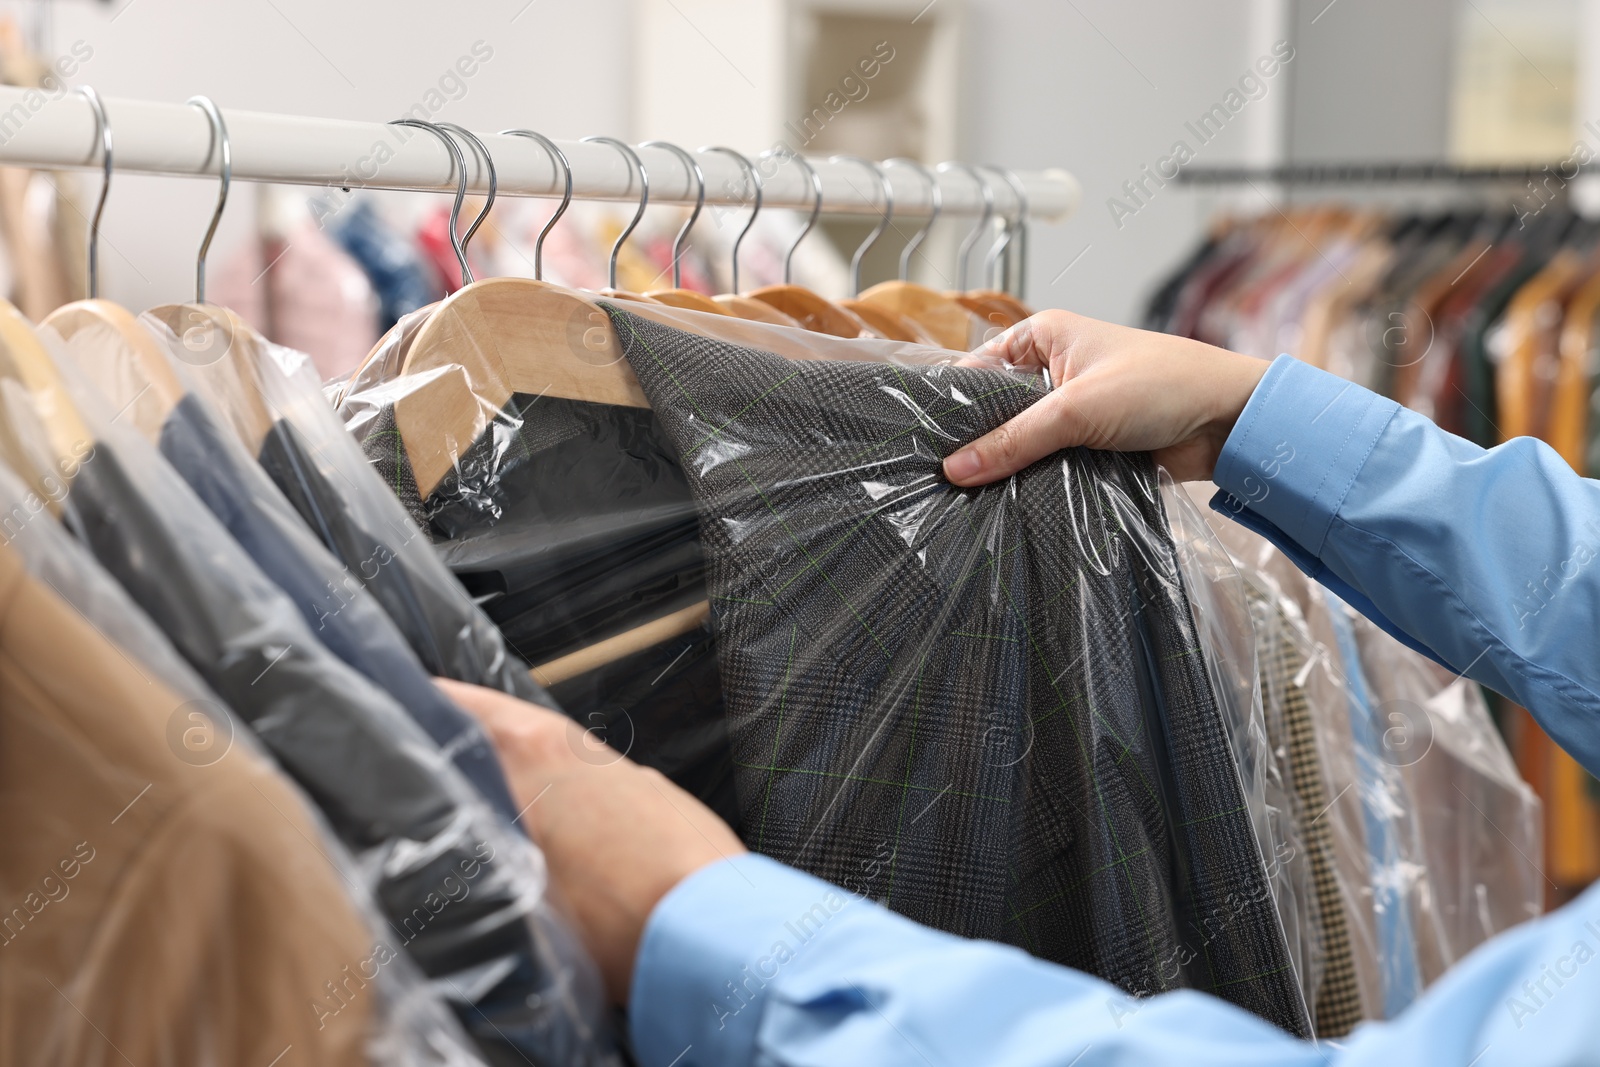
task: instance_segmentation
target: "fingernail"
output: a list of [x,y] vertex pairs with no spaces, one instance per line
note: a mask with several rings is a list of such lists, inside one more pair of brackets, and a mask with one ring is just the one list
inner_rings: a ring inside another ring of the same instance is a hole
[[958,483],[976,476],[982,468],[982,460],[975,449],[967,448],[958,451],[945,459],[944,466],[946,477],[950,480]]

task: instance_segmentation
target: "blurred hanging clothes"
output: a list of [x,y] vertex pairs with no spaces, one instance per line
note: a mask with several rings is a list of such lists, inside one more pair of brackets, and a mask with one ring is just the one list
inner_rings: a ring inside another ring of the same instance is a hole
[[320,216],[330,236],[364,271],[379,301],[376,330],[380,333],[387,331],[404,315],[442,298],[444,292],[433,266],[414,243],[403,236],[385,221],[371,199],[362,198]]
[[[463,284],[461,269],[450,235],[450,206],[440,205],[424,215],[416,230],[416,242],[424,257],[432,267],[437,288],[446,295],[456,292]],[[485,278],[493,276],[489,264],[484,261],[482,253],[470,243],[467,247],[467,260],[475,278]],[[462,211],[458,226],[459,232],[463,234],[482,205],[470,199]]]
[[[1472,211],[1390,216],[1383,234],[1350,257],[1352,231],[1332,207],[1292,209],[1285,217],[1219,221],[1205,243],[1156,290],[1146,315],[1151,324],[1271,358],[1279,348],[1376,389],[1485,448],[1520,435],[1542,437],[1578,470],[1593,473],[1597,422],[1597,314],[1600,308],[1600,246],[1595,226],[1554,208],[1529,221],[1508,213]],[[1542,849],[1553,885],[1552,905],[1600,876],[1600,786],[1542,733],[1525,710],[1495,701],[1518,768],[1544,802]],[[1550,583],[1536,574],[1526,589],[1513,592],[1535,613]],[[1294,329],[1295,303],[1301,303],[1299,330]],[[1305,266],[1291,279],[1296,258]]]
[[323,232],[302,209],[278,237],[276,224],[257,234],[226,260],[208,283],[209,300],[233,310],[265,336],[311,355],[323,380],[347,376],[371,350],[378,338],[378,300],[361,266]]

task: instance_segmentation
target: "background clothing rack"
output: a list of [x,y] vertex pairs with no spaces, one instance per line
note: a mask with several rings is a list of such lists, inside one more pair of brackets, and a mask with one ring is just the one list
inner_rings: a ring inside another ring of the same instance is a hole
[[1593,173],[1598,169],[1594,164],[1582,165],[1570,159],[1551,163],[1507,166],[1472,166],[1433,162],[1362,162],[1297,164],[1276,166],[1230,166],[1186,167],[1179,170],[1175,178],[1177,184],[1198,186],[1241,185],[1255,182],[1289,184],[1374,184],[1428,182],[1519,182],[1552,177],[1560,181],[1569,181],[1581,173]]
[[[234,179],[345,188],[454,192],[456,184],[452,157],[441,141],[424,130],[374,123],[233,110],[220,105],[229,133]],[[219,164],[209,122],[198,106],[112,98],[104,101],[113,136],[115,171],[182,176],[216,175]],[[99,167],[99,141],[92,109],[83,97],[72,93],[52,99],[38,90],[0,87],[0,164],[55,168]],[[493,157],[500,195],[554,197],[561,195],[561,174],[540,145],[526,138],[478,132]],[[572,164],[574,198],[631,201],[640,193],[620,153],[604,144],[557,141]],[[811,159],[822,180],[824,213],[880,216],[883,210],[881,187],[861,166]],[[1070,215],[1081,197],[1077,181],[1064,170],[1020,172],[1030,218],[1055,222]],[[681,162],[666,149],[638,149],[648,173],[651,203],[694,203],[694,185]],[[723,153],[696,153],[706,181],[706,204],[748,206],[749,189],[739,164]],[[768,161],[762,168],[764,207],[811,209],[813,192],[800,167]],[[893,189],[895,218],[928,216],[932,204],[927,183],[909,168],[893,167],[886,172]],[[980,185],[954,169],[939,176],[943,215],[977,216],[985,209]],[[997,218],[1015,214],[1015,194],[998,173],[989,174]],[[489,172],[464,143],[470,191],[487,192]],[[505,127],[518,125],[509,114]]]

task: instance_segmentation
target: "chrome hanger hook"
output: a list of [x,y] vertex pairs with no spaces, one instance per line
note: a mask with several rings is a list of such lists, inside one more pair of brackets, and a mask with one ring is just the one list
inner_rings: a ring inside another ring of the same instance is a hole
[[806,224],[790,245],[785,255],[783,280],[785,285],[792,284],[792,259],[801,242],[815,227],[823,206],[823,185],[820,177],[809,161],[797,153],[790,153],[789,158],[805,171],[812,187],[814,202]]
[[898,276],[900,281],[908,281],[912,256],[928,236],[942,212],[942,189],[935,174],[920,162],[908,158],[901,157],[885,160],[884,167],[903,166],[914,170],[929,183],[931,210],[927,223],[908,241],[900,256]]
[[884,199],[884,210],[878,225],[855,251],[851,261],[851,297],[860,296],[860,268],[865,255],[887,229],[893,219],[894,205],[892,185],[884,168],[880,165],[859,157],[844,155],[829,156],[829,163],[849,162],[858,164],[871,170],[879,182]]
[[703,153],[715,152],[727,155],[738,162],[754,189],[753,209],[746,223],[735,238],[732,248],[732,291],[736,296],[739,292],[739,253],[742,242],[754,225],[763,205],[763,185],[756,169],[748,158],[734,149],[718,146],[702,146],[698,151]]
[[[990,287],[1002,291],[1006,289],[1005,275],[1009,260],[1003,258],[1012,241],[1015,226],[1020,223],[1021,215],[1020,203],[1015,218],[1002,215],[1002,228],[1000,237],[992,244],[984,259],[983,276]],[[979,165],[978,170],[1000,174],[999,168],[989,165]]]
[[679,158],[696,187],[696,200],[693,210],[674,238],[672,250],[672,288],[681,289],[681,261],[684,243],[703,210],[706,196],[703,170],[691,154],[679,146],[662,140],[652,140],[641,143],[641,148],[659,148],[669,151]]
[[[1028,255],[1028,222],[1030,214],[1030,205],[1025,186],[1016,172],[1008,168],[994,168],[1006,181],[1011,188],[1019,203],[1016,227],[1016,253],[1017,267],[1016,276],[1017,282],[1014,294],[1020,300],[1026,300]],[[1006,282],[1010,280],[1008,266]]]
[[400,119],[389,123],[425,130],[433,134],[443,142],[452,158],[458,174],[457,189],[449,219],[449,231],[451,243],[460,267],[462,286],[470,284],[475,280],[470,269],[463,244],[457,231],[459,217],[466,195],[467,177],[464,157],[458,144],[448,133],[431,122],[414,119]]
[[634,231],[642,219],[649,200],[649,189],[648,176],[636,152],[624,142],[616,138],[605,136],[591,136],[581,139],[587,143],[597,143],[606,144],[618,150],[633,168],[639,179],[641,191],[638,207],[633,217],[626,227],[618,236],[611,249],[608,266],[608,287],[615,290],[617,286],[617,274],[619,254],[627,239]]
[[474,147],[475,152],[481,153],[485,161],[488,174],[488,190],[485,205],[462,237],[461,245],[464,254],[472,238],[491,211],[497,191],[497,172],[492,157],[483,141],[476,134],[453,122],[440,122],[435,124],[448,132],[459,136],[469,141]]
[[86,99],[95,117],[102,156],[103,179],[90,226],[87,249],[88,295],[91,300],[99,297],[98,246],[100,225],[109,190],[113,167],[113,142],[111,130],[103,104],[95,90],[87,85],[73,90]]
[[534,140],[544,148],[554,164],[558,164],[564,174],[564,190],[561,203],[537,235],[534,250],[534,280],[542,280],[542,249],[546,237],[570,205],[573,194],[573,181],[571,164],[564,152],[549,138],[535,131],[524,129],[507,129],[500,132],[502,136],[520,136]]
[[[225,208],[230,187],[232,165],[231,144],[223,116],[216,104],[209,97],[196,95],[185,102],[202,110],[211,126],[211,138],[219,144],[220,184],[218,200],[211,220],[200,247],[197,259],[196,280],[196,304],[205,304],[207,254]],[[208,144],[208,163],[210,158],[210,148]]]
[[984,208],[977,224],[960,244],[957,259],[957,288],[966,289],[970,255],[982,233],[993,219],[995,212],[995,206],[992,186],[971,165],[960,162],[946,162],[938,165],[935,170],[942,173],[950,169],[959,169],[966,173],[981,190]]

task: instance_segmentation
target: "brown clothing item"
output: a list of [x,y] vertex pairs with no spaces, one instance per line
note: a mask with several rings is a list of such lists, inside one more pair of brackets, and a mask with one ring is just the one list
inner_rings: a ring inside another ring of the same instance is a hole
[[[87,623],[83,616],[25,569],[15,550],[0,545],[0,823],[14,829],[0,855],[0,1067],[46,1064],[109,1065],[268,1064],[292,1047],[285,1064],[362,1064],[377,991],[350,977],[374,955],[371,937],[319,845],[320,833],[297,792],[240,738],[214,763],[185,758],[184,730],[205,722]],[[347,990],[330,1000],[328,982]]]

